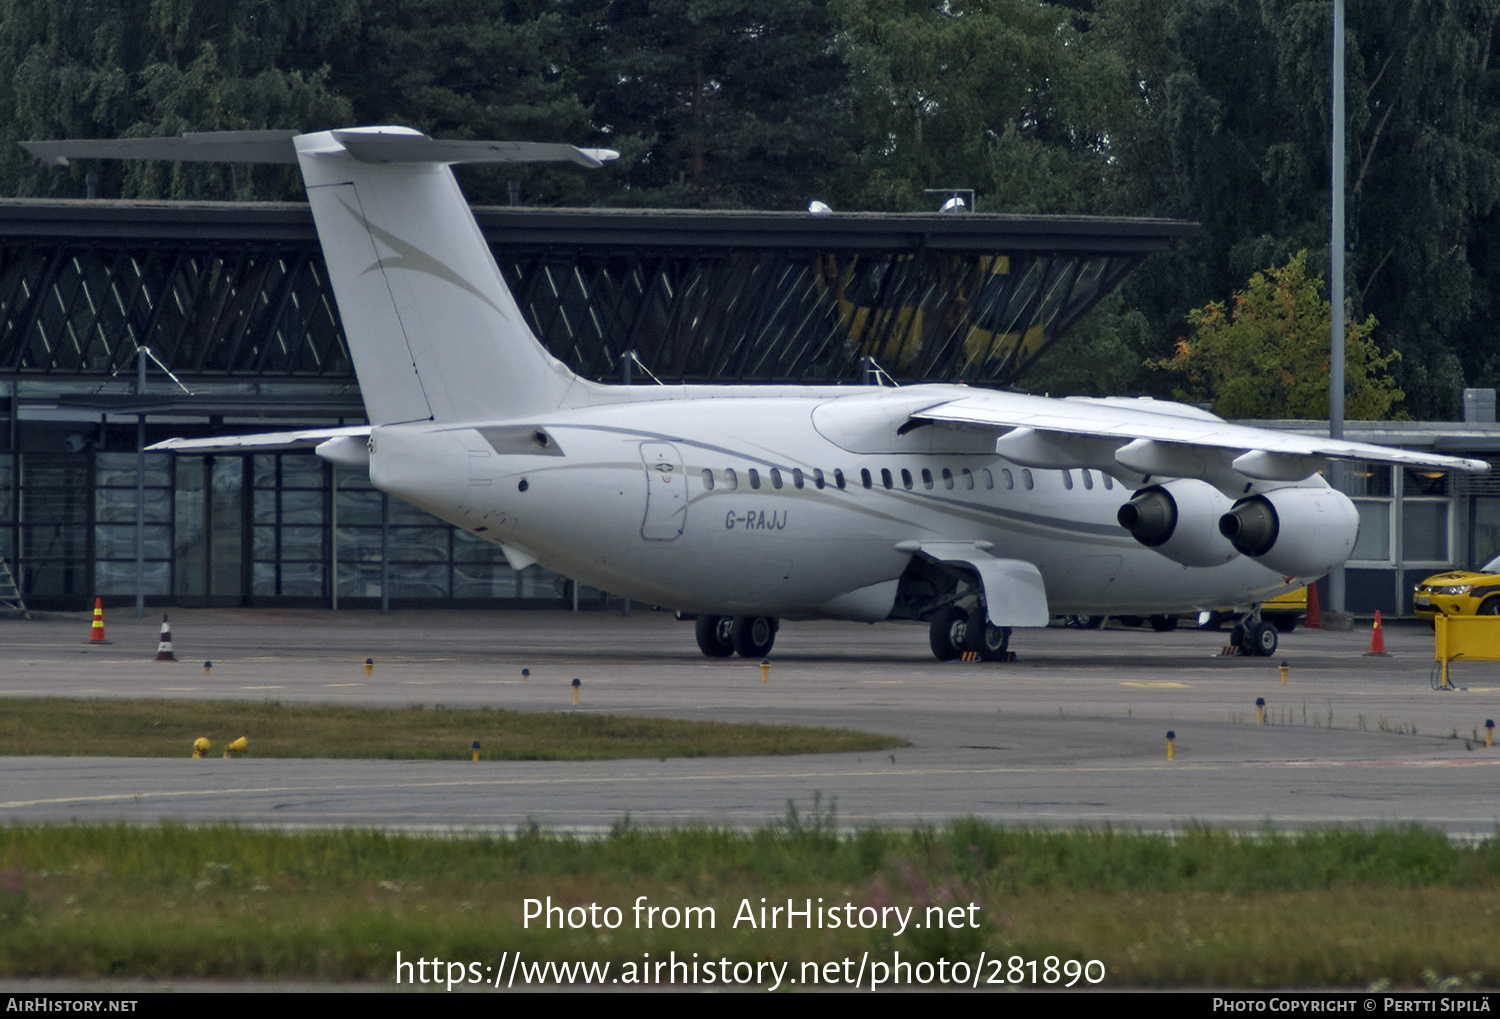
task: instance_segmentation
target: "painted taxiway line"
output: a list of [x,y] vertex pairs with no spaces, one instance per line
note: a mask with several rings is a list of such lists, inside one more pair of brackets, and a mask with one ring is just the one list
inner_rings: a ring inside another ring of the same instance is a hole
[[[967,768],[889,768],[791,772],[768,770],[750,772],[673,774],[655,771],[612,776],[578,775],[543,777],[486,777],[482,778],[323,783],[134,791],[20,800],[0,801],[0,811],[50,806],[255,795],[318,794],[322,795],[360,791],[412,791],[428,789],[571,786],[583,780],[595,785],[726,782],[740,783],[759,780],[828,780],[840,778],[953,777],[1080,773],[1195,773],[1265,769],[1313,769],[1325,767],[1440,768],[1468,768],[1500,765],[1500,760],[1441,760],[1284,761],[1123,764],[1094,766]],[[597,762],[573,762],[582,765]]]

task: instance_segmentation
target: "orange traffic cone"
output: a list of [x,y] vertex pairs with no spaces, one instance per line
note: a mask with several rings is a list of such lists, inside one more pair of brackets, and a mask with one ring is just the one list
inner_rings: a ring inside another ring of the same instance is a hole
[[1386,656],[1380,610],[1376,609],[1372,632],[1371,646],[1366,655],[1373,655]]
[[164,613],[157,653],[154,661],[178,661],[175,657],[167,615]]
[[96,598],[92,623],[89,640],[90,644],[107,644],[112,643],[106,639],[103,617],[102,598]]
[[1308,584],[1307,607],[1305,617],[1305,628],[1318,629],[1321,624],[1321,615],[1317,583]]

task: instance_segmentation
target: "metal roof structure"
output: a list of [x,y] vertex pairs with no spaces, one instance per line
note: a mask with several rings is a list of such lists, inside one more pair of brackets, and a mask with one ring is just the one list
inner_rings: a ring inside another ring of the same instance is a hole
[[[623,381],[636,363],[662,382],[858,382],[871,358],[896,380],[957,380],[1006,386],[1145,256],[1197,231],[1193,224],[1160,220],[953,214],[851,214],[481,208],[476,213],[504,274],[540,339],[576,372],[601,381]],[[210,401],[107,393],[109,379],[130,379],[141,345],[189,385],[220,390],[216,414],[270,406],[290,392],[317,383],[330,413],[358,409],[352,369],[308,208],[302,204],[12,200],[0,200],[0,379],[61,383],[66,401],[113,410],[204,413]]]

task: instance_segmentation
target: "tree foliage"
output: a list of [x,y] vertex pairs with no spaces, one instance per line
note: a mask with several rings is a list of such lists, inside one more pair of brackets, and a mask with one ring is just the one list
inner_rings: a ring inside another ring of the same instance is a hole
[[839,23],[839,51],[849,68],[852,104],[860,130],[853,156],[839,177],[835,197],[858,208],[931,209],[938,201],[922,189],[951,187],[975,189],[981,210],[1059,213],[1097,211],[1107,170],[1110,118],[1128,113],[1123,65],[1110,54],[1086,45],[1076,10],[1032,0],[834,0],[833,9]]
[[[476,202],[507,202],[513,181],[525,203],[798,209],[817,197],[840,211],[933,209],[940,199],[924,189],[972,188],[981,212],[1146,215],[1196,220],[1203,232],[1152,258],[1065,343],[1072,364],[1044,357],[1035,382],[1097,392],[1116,387],[1166,394],[1172,375],[1133,367],[1168,357],[1184,316],[1304,249],[1314,270],[1328,271],[1330,18],[1327,0],[441,0],[0,0],[0,194],[80,197],[92,172],[104,197],[293,198],[301,187],[289,168],[86,164],[58,172],[29,158],[13,143],[28,138],[149,136],[189,130],[334,127],[354,123],[405,123],[447,138],[522,137],[616,147],[624,158],[593,175],[546,167],[466,169],[464,183]],[[1348,236],[1346,287],[1354,317],[1377,317],[1385,343],[1403,355],[1389,367],[1414,415],[1456,415],[1461,387],[1500,380],[1500,105],[1500,0],[1347,0]]]
[[622,171],[623,199],[631,204],[777,208],[801,208],[817,193],[843,158],[854,130],[846,102],[846,72],[833,48],[834,34],[826,4],[817,0],[579,0],[574,9],[580,42],[590,56],[580,62],[581,86],[604,142],[629,150],[638,138],[644,151]]
[[[1187,315],[1194,332],[1191,339],[1179,338],[1174,356],[1154,362],[1154,367],[1170,372],[1178,380],[1177,399],[1209,403],[1217,414],[1232,418],[1327,418],[1329,410],[1329,342],[1332,308],[1323,294],[1323,277],[1306,275],[1306,252],[1299,252],[1285,265],[1252,275],[1247,289],[1234,295],[1228,306],[1216,301]],[[1361,322],[1345,322],[1346,416],[1351,419],[1384,419],[1404,395],[1387,374],[1400,353],[1383,353],[1370,338],[1377,322],[1372,315]]]

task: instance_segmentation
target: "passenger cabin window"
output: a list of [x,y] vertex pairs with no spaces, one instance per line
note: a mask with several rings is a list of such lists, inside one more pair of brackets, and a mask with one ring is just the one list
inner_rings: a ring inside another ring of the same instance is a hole
[[942,474],[945,490],[951,490],[955,488],[954,478],[951,470],[947,468],[942,468]]
[[823,471],[820,469],[814,469],[814,482],[816,489],[821,490],[825,488],[825,479]]
[[989,469],[982,469],[982,475],[983,485],[985,490],[992,490],[994,486],[993,475]]
[[758,490],[760,487],[760,477],[757,469],[752,468],[747,471],[751,489]]
[[770,470],[770,476],[773,488],[778,490],[782,488],[783,483],[781,473],[777,467]]
[[965,468],[961,471],[966,490],[973,490],[975,486],[974,477],[972,472],[969,468]]
[[1063,470],[1061,473],[1065,489],[1069,490],[1073,490],[1073,479],[1070,470]]
[[934,488],[934,481],[932,473],[929,468],[923,468],[921,472],[923,484],[925,489],[930,490]]
[[1034,490],[1034,481],[1032,473],[1029,469],[1023,469],[1021,473],[1024,487],[1027,490]]
[[903,468],[901,471],[902,482],[905,489],[909,491],[913,488],[913,477],[908,469]]
[[1092,490],[1094,486],[1093,479],[1091,473],[1087,468],[1080,471],[1085,490]]
[[1105,490],[1112,490],[1113,486],[1113,481],[1110,475],[1101,473],[1103,483]]
[[[842,491],[845,490],[846,484],[845,478],[841,469],[836,469],[834,473],[835,484],[838,490]],[[869,487],[867,480],[865,487]]]
[[736,490],[738,486],[737,472],[733,468],[729,468],[724,471],[726,488],[730,490]]
[[1007,490],[1012,490],[1014,487],[1014,479],[1012,473],[1009,469],[1001,469],[1002,479]]
[[795,467],[792,472],[794,487],[800,489],[804,488],[804,476],[802,470]]
[[867,469],[861,469],[861,476],[862,484],[865,489],[871,489],[873,486],[871,472]]
[[888,490],[894,487],[893,477],[889,468],[881,468],[881,476],[883,487]]
[[704,468],[701,473],[704,487],[707,490],[713,490],[715,485],[715,481],[712,469]]

